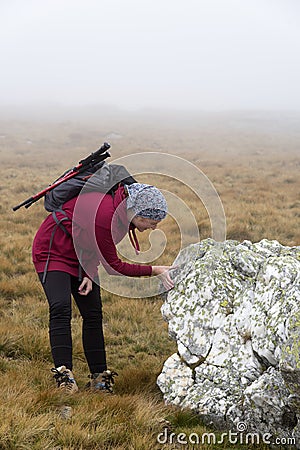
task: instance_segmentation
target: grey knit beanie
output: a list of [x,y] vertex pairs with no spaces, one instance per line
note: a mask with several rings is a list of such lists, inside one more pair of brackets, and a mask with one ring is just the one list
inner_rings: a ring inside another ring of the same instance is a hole
[[134,183],[126,186],[128,194],[127,201],[127,209],[132,209],[136,215],[158,221],[162,220],[166,217],[167,213],[167,204],[165,198],[158,188],[154,186],[145,184],[138,183]]

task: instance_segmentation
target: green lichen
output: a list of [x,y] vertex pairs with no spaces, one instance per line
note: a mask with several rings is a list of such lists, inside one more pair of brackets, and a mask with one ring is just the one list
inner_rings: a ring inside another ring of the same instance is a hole
[[282,360],[285,361],[286,359],[290,366],[292,362],[292,364],[296,369],[300,369],[300,311],[296,311],[291,319],[290,317],[289,328],[289,338],[287,344],[283,345],[282,352]]

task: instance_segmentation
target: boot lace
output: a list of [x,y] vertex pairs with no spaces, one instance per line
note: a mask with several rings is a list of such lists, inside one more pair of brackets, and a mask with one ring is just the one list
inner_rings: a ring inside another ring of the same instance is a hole
[[110,392],[112,392],[112,386],[113,386],[115,382],[114,377],[119,375],[117,373],[113,371],[105,371],[102,378],[105,385],[105,388]]
[[101,375],[101,380],[97,381],[94,388],[99,389],[106,390],[111,393],[113,393],[113,391],[112,386],[113,386],[115,382],[114,377],[119,375],[118,374],[118,373],[114,371],[107,370],[102,373],[103,374],[98,374],[98,373],[90,375],[90,378],[95,379]]
[[62,372],[61,372],[55,368],[50,369],[52,370],[50,371],[54,373],[53,379],[54,378],[56,382],[58,387],[65,385],[63,386],[67,388],[65,389],[71,390],[75,382],[74,378],[70,377],[67,371],[66,370]]

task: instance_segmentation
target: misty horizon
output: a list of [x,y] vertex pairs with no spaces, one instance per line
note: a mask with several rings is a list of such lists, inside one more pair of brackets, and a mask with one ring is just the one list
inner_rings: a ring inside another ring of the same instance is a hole
[[197,124],[200,125],[211,124],[220,126],[221,123],[230,127],[235,124],[235,126],[242,123],[251,127],[255,124],[260,128],[264,126],[269,126],[283,128],[293,130],[298,133],[300,122],[300,109],[296,110],[288,109],[284,110],[250,109],[240,109],[208,110],[160,107],[156,107],[126,108],[111,104],[79,104],[75,106],[50,102],[43,102],[32,104],[22,104],[0,105],[0,121],[15,120],[41,122],[54,122],[78,120],[84,122],[96,123],[99,121],[108,120],[117,127],[119,122],[133,121],[143,123],[149,122],[163,125],[165,123]]
[[239,111],[250,110],[279,111],[300,110],[300,91],[298,87],[300,76],[300,31],[299,27],[300,7],[296,0],[227,0],[191,0],[187,5],[178,0],[143,2],[136,0],[104,0],[100,3],[95,0],[64,0],[27,1],[15,0],[0,4],[0,45],[1,67],[0,109],[16,109],[50,108],[96,108],[100,105],[124,111],[156,110],[183,111]]

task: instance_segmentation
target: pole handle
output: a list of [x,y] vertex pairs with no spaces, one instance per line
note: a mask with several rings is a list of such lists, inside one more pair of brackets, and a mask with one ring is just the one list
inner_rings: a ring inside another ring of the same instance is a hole
[[12,208],[13,211],[15,211],[22,207],[23,206],[25,206],[27,208],[31,205],[34,200],[34,197],[31,197],[27,199],[21,203]]

